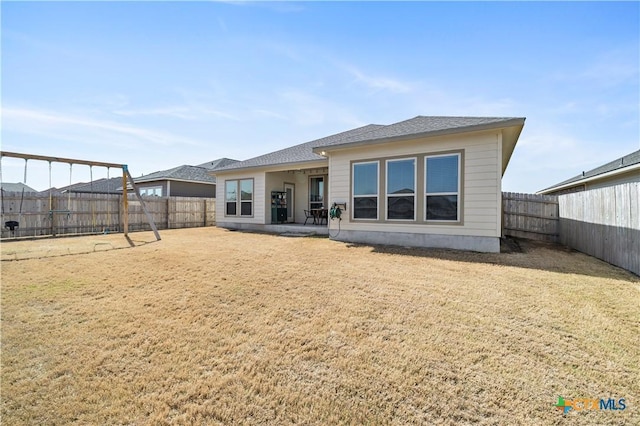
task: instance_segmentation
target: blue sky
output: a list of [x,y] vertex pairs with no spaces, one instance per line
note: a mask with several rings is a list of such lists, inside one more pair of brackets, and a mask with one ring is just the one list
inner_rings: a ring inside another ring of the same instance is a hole
[[[494,2],[372,2],[246,3],[242,2],[5,2],[1,2],[2,150],[128,164],[134,177],[184,164],[197,164],[222,157],[244,159],[371,123],[389,124],[419,115],[449,115],[527,117],[526,124],[502,183],[505,191],[534,192],[640,148],[640,8],[638,2]],[[27,184],[37,189],[48,188],[46,163],[29,162]],[[23,160],[2,160],[3,181],[23,181]],[[69,184],[68,166],[54,165],[53,186]],[[88,168],[74,167],[73,181],[89,180]],[[104,177],[107,171],[95,168],[93,178]]]

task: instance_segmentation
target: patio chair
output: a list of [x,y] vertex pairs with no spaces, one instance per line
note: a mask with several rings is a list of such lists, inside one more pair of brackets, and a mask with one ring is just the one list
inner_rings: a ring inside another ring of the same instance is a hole
[[327,224],[328,218],[328,210],[323,208],[320,212],[319,223],[321,226],[323,222],[323,220],[325,224]]
[[304,210],[305,218],[304,226],[305,225],[309,219],[313,219],[314,224],[315,222],[315,216],[312,211],[308,210]]

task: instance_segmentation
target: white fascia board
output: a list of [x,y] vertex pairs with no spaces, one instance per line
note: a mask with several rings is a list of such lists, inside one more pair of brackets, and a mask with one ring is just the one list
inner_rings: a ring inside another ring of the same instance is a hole
[[580,185],[590,182],[598,180],[615,176],[621,174],[630,172],[636,170],[640,170],[640,162],[629,167],[621,168],[576,181],[572,182],[559,186],[549,188],[536,192],[536,194],[544,195],[564,189],[569,188]]

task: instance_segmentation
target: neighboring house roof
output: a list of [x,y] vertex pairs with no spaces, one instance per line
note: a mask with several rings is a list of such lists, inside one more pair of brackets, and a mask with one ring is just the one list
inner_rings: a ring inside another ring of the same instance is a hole
[[221,158],[219,159],[207,162],[197,165],[197,167],[201,167],[205,168],[209,170],[213,170],[217,168],[225,167],[231,164],[239,162],[239,160],[237,160],[226,158]]
[[16,192],[35,193],[39,192],[34,189],[23,183],[16,183],[2,182],[1,187],[2,191],[7,192]]
[[215,177],[209,174],[210,170],[204,167],[186,165],[183,165],[170,169],[151,173],[147,175],[134,178],[135,183],[139,183],[170,180],[191,182],[207,184],[215,184],[216,180]]
[[97,179],[91,182],[85,182],[74,184],[54,190],[54,192],[63,193],[67,192],[78,193],[88,193],[117,194],[121,193],[122,181],[121,177],[107,179],[105,178]]
[[[373,124],[312,141],[243,161],[215,170],[219,172],[230,171],[230,170],[323,160],[327,158],[321,155],[323,148],[337,148],[376,143],[383,143],[416,138],[485,130],[508,127],[517,127],[521,129],[524,124],[524,118],[502,117],[460,117],[418,116],[411,119],[389,125],[377,125]],[[518,136],[510,138],[514,140],[509,152],[502,152],[508,161]]]
[[586,182],[633,170],[634,169],[640,169],[640,150],[638,150],[586,172],[547,188],[537,192],[540,194],[544,194],[580,185]]

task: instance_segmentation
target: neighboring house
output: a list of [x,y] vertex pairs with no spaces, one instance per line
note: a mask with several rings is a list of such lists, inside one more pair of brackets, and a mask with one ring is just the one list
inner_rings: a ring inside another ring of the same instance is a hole
[[142,195],[157,196],[212,197],[216,197],[216,179],[211,172],[217,167],[221,165],[230,165],[237,161],[223,158],[218,160],[208,162],[197,166],[183,165],[167,170],[160,171],[148,174],[149,175],[134,178],[137,187]]
[[23,183],[16,183],[2,182],[1,187],[2,192],[31,193],[35,193],[39,192],[34,189]]
[[[369,125],[260,156],[216,169],[215,174],[222,187],[216,202],[217,226],[232,229],[269,229],[276,222],[304,223],[307,209],[327,208],[336,203],[343,205],[341,220],[329,220],[329,236],[337,240],[364,243],[427,247],[440,247],[499,253],[501,232],[501,180],[525,122],[525,118],[434,117],[419,116],[412,119],[389,125]],[[272,207],[272,199],[284,198],[284,213]]]
[[105,178],[97,179],[91,182],[85,182],[74,184],[54,190],[54,192],[61,193],[65,193],[69,192],[73,193],[90,194],[122,194],[122,177],[108,178],[110,179]]
[[608,163],[574,177],[545,189],[538,191],[538,194],[553,195],[558,195],[611,186],[624,183],[635,182],[640,182],[640,149]]

